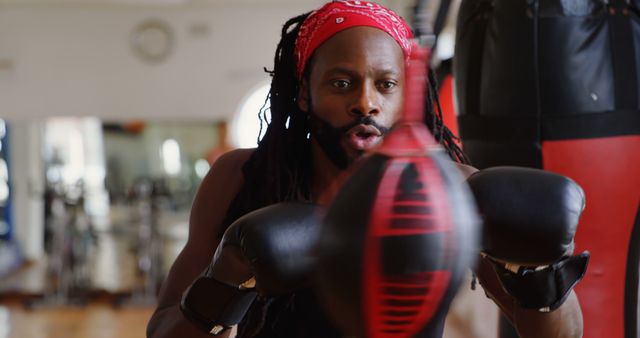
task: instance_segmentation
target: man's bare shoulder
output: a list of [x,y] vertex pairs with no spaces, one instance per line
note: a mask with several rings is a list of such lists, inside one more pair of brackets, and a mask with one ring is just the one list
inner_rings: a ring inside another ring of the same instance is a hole
[[237,186],[243,182],[242,172],[242,168],[244,164],[249,158],[255,149],[236,149],[222,154],[213,164],[200,186],[199,195],[206,194],[210,189],[217,190],[221,187]]
[[236,149],[225,153],[219,157],[213,165],[212,170],[221,170],[225,171],[230,170],[240,170],[244,164],[249,158],[255,150],[253,147],[248,149]]
[[205,238],[210,238],[219,232],[222,226],[222,220],[231,201],[241,188],[244,181],[242,173],[242,168],[255,149],[237,149],[226,153],[220,156],[213,165],[207,175],[202,182],[197,193],[193,203],[190,222],[190,234],[196,234],[196,237],[190,236],[190,238],[203,238],[202,230],[206,232]]

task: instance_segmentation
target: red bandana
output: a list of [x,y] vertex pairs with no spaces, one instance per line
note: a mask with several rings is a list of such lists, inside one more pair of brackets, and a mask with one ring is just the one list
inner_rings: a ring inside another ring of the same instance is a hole
[[411,49],[411,40],[413,36],[410,29],[401,17],[392,11],[375,3],[351,0],[341,1],[333,0],[309,15],[302,24],[295,44],[296,70],[298,79],[302,78],[305,66],[314,51],[324,42],[335,34],[351,27],[360,26],[367,26],[377,28],[387,33],[398,42],[403,51],[406,60],[408,59]]

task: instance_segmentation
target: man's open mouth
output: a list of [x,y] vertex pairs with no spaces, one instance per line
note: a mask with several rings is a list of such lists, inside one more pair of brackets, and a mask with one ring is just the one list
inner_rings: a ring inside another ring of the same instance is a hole
[[378,145],[382,139],[382,134],[379,129],[371,125],[360,124],[352,128],[346,133],[347,139],[347,143],[354,149],[364,151],[368,150]]

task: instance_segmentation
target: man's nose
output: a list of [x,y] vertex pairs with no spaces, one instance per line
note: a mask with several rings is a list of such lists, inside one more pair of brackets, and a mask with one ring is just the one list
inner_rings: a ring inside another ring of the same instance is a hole
[[368,83],[363,83],[360,87],[355,93],[354,101],[350,110],[352,114],[362,116],[377,115],[380,111],[380,106],[378,93],[374,84]]

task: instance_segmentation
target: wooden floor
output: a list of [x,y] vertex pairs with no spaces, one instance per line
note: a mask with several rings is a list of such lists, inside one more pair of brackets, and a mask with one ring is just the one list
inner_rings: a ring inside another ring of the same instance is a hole
[[92,304],[85,307],[77,307],[42,309],[31,311],[27,310],[20,304],[9,304],[0,307],[0,338],[138,338],[145,337],[145,326],[152,312],[152,307],[137,307],[117,309],[108,304]]

